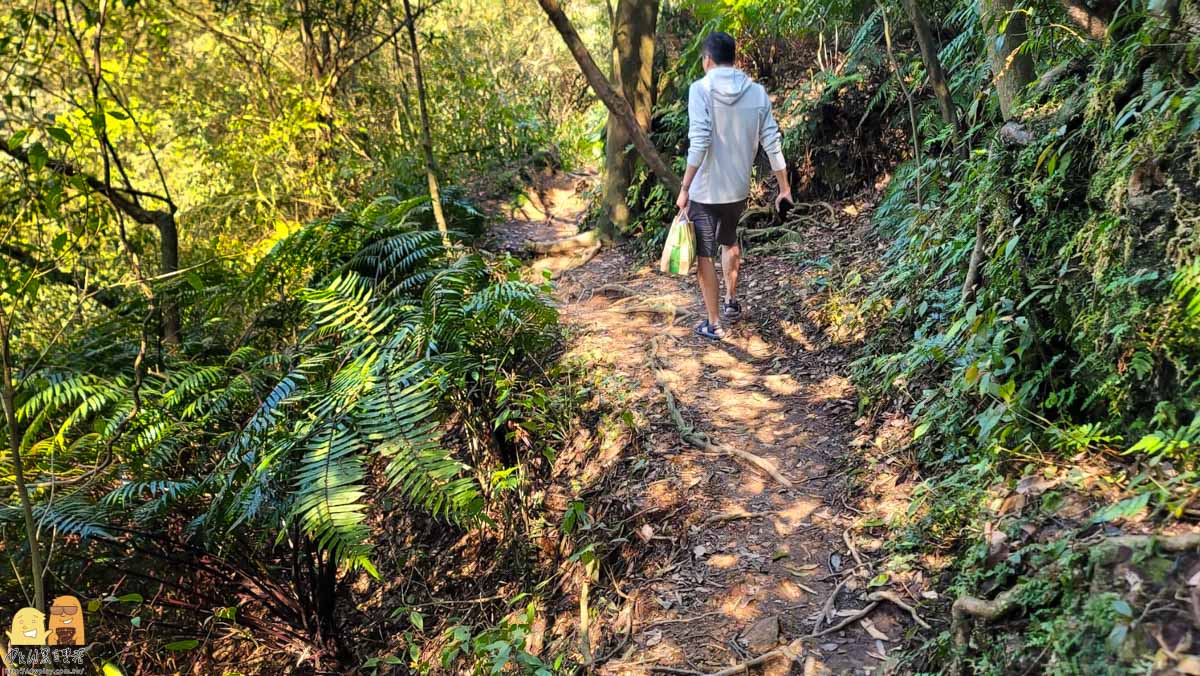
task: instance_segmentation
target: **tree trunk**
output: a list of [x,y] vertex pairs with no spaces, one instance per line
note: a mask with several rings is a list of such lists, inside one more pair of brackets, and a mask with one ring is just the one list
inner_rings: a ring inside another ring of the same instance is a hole
[[23,461],[20,448],[22,436],[20,432],[15,412],[15,395],[11,374],[12,361],[10,352],[9,327],[2,312],[0,312],[0,378],[3,382],[0,398],[6,423],[10,452],[12,456],[15,482],[25,526],[27,540],[30,551],[31,576],[34,593],[34,606],[43,613],[46,609],[42,562],[37,534],[37,527],[34,521],[29,493],[25,480]]
[[1078,0],[1060,0],[1060,4],[1069,19],[1086,32],[1089,37],[1098,40],[1105,40],[1107,36],[1108,24],[1111,19],[1110,8],[1105,6],[1094,10]]
[[432,144],[423,77],[414,22],[409,0],[403,0],[404,8],[412,55],[421,123],[422,143],[429,191],[436,223],[445,247],[449,248],[450,244],[447,225],[442,210],[439,187],[436,175],[436,164],[432,148]]
[[667,165],[648,137],[639,126],[635,114],[626,99],[613,89],[588,52],[573,25],[563,11],[557,0],[538,0],[541,6],[569,49],[591,87],[612,115],[620,121],[630,135],[634,146],[643,160],[672,194],[679,193],[681,180]]
[[935,97],[938,103],[942,119],[948,125],[960,130],[955,106],[929,25],[915,0],[904,0],[904,4],[910,18]]
[[[170,276],[179,270],[179,249],[177,224],[173,216],[159,218],[158,227],[160,238],[161,275]],[[179,344],[180,340],[181,322],[178,304],[169,292],[161,299],[162,307],[162,332],[164,342],[174,345]]]
[[[613,84],[631,106],[639,128],[644,132],[649,132],[654,99],[653,70],[655,39],[659,0],[619,0],[612,21]],[[612,239],[629,223],[629,209],[626,198],[635,170],[636,154],[627,149],[632,140],[624,125],[611,113],[607,124],[604,192],[605,218],[599,227],[605,239]]]
[[[1031,57],[1021,49],[1027,37],[1025,13],[1014,11],[1015,0],[980,0],[980,17],[986,29],[987,50],[991,66],[993,81],[999,98],[1002,114],[1005,120],[1012,119],[1020,102],[1020,97],[1026,87],[1034,78],[1034,65]],[[1002,34],[999,29],[1005,23],[1005,28]]]

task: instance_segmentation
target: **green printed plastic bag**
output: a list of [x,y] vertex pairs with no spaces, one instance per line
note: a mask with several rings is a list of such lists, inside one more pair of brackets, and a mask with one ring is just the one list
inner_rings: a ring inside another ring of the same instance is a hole
[[680,212],[670,228],[660,260],[660,271],[664,273],[685,275],[689,273],[696,256],[694,229],[685,212]]

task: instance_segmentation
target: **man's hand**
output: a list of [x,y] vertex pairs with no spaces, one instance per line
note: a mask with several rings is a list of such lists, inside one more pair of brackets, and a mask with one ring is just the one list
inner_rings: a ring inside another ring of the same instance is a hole
[[788,204],[787,209],[790,209],[793,203],[791,192],[790,189],[785,191],[781,191],[776,198],[775,203],[776,211],[781,212],[784,210],[783,203],[785,199]]
[[676,201],[676,205],[680,211],[685,212],[687,211],[690,201],[688,188],[685,187],[681,189]]

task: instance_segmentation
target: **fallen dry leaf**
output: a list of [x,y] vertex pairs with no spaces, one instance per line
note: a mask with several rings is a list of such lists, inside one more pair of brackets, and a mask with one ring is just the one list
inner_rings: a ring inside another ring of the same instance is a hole
[[1183,657],[1175,667],[1178,672],[1192,676],[1200,676],[1200,657],[1189,655]]
[[860,620],[860,624],[872,638],[882,641],[890,641],[890,638],[884,633],[877,628],[871,620],[865,618]]

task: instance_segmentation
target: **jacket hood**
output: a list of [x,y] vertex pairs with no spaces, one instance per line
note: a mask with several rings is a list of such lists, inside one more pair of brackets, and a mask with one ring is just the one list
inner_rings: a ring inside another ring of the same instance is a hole
[[753,82],[745,73],[734,67],[721,66],[711,69],[705,77],[709,80],[711,94],[713,99],[727,105],[735,104],[750,88]]

